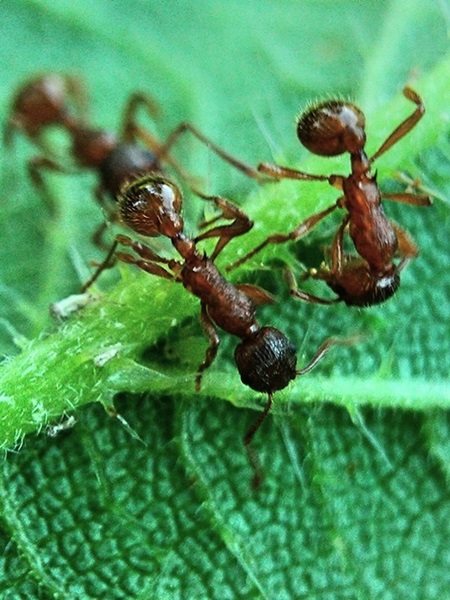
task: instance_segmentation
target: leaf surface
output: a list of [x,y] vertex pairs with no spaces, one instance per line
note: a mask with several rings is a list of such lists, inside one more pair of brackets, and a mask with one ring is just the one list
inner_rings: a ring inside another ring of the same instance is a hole
[[[17,139],[13,151],[4,153],[1,173],[0,342],[5,359],[0,371],[0,446],[10,448],[28,432],[19,451],[6,453],[0,483],[1,544],[0,589],[4,598],[369,598],[443,598],[450,584],[448,475],[449,331],[448,233],[450,64],[445,10],[423,0],[386,2],[246,2],[105,2],[50,3],[36,0],[2,4],[1,114],[6,115],[12,91],[29,75],[46,70],[81,72],[91,95],[92,117],[101,127],[117,128],[127,95],[138,88],[150,92],[164,108],[158,123],[143,120],[163,138],[179,120],[188,118],[220,144],[252,163],[271,159],[317,173],[346,172],[348,160],[312,159],[296,142],[291,121],[307,101],[328,95],[352,95],[366,112],[370,153],[413,108],[399,93],[414,68],[421,75],[410,83],[424,96],[427,115],[412,133],[377,162],[378,178],[385,188],[395,189],[394,174],[402,169],[438,195],[431,209],[386,205],[389,215],[412,233],[422,253],[405,271],[398,294],[384,305],[367,311],[306,305],[288,298],[277,267],[288,261],[300,274],[304,264],[318,263],[339,219],[338,215],[295,246],[271,247],[233,275],[236,280],[259,280],[281,299],[280,305],[260,309],[260,321],[280,327],[299,347],[299,365],[305,365],[325,337],[364,334],[361,343],[333,349],[316,369],[276,396],[273,414],[254,441],[266,476],[260,492],[253,493],[241,438],[265,400],[241,384],[232,362],[233,340],[223,333],[219,359],[207,373],[201,394],[194,394],[193,376],[206,348],[198,322],[198,302],[177,285],[122,267],[120,281],[114,272],[105,274],[103,294],[59,328],[48,318],[48,304],[77,291],[89,272],[88,261],[102,257],[89,240],[102,216],[90,193],[96,181],[89,175],[49,176],[49,187],[59,207],[54,218],[26,175],[25,162],[35,152],[25,140]],[[192,141],[181,142],[177,157],[209,190],[233,198],[256,221],[253,231],[224,250],[222,267],[272,232],[287,231],[337,197],[333,189],[321,184],[282,183],[257,189]],[[205,206],[187,194],[184,213],[191,232]],[[58,437],[45,435],[49,423],[61,425]],[[65,413],[74,414],[74,427],[63,430]],[[112,413],[112,402],[120,418],[109,418],[101,403]]]

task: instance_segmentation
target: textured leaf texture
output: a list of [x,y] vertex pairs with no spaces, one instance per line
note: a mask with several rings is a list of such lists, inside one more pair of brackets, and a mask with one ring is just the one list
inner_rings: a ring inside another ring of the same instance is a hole
[[[190,120],[219,144],[251,164],[270,159],[315,173],[348,172],[348,156],[334,160],[311,157],[295,140],[294,118],[309,102],[331,96],[351,97],[366,113],[369,154],[413,108],[400,94],[407,82],[424,97],[427,114],[414,131],[376,162],[379,182],[386,191],[401,191],[400,171],[417,180],[436,197],[431,209],[386,203],[387,214],[412,233],[421,253],[404,271],[398,294],[384,305],[367,310],[303,304],[288,297],[281,270],[288,263],[300,277],[304,267],[318,266],[340,220],[337,213],[297,244],[269,248],[232,274],[235,280],[257,282],[271,291],[281,302],[260,308],[260,321],[281,328],[298,345],[299,365],[305,365],[325,338],[360,336],[358,343],[333,349],[315,370],[276,395],[273,411],[253,443],[264,470],[264,485],[255,493],[241,438],[262,407],[264,398],[241,384],[231,358],[235,341],[221,331],[220,356],[205,376],[201,393],[194,393],[194,373],[207,347],[198,321],[199,303],[177,284],[155,278],[126,266],[105,273],[89,304],[62,324],[49,317],[49,305],[78,291],[103,253],[92,244],[92,235],[103,216],[92,195],[96,180],[92,173],[49,174],[47,180],[55,211],[29,181],[26,162],[40,152],[20,136],[2,154],[0,177],[0,346],[4,360],[0,367],[0,447],[5,451],[0,476],[0,596],[7,600],[171,598],[252,599],[443,599],[450,589],[449,414],[450,321],[449,246],[450,148],[449,141],[450,71],[448,3],[417,0],[319,2],[262,0],[134,2],[19,0],[1,3],[0,113],[5,120],[13,92],[28,77],[46,70],[79,74],[90,94],[90,116],[98,126],[118,130],[127,96],[136,89],[150,93],[162,107],[156,123],[141,114],[142,124],[162,139],[182,120]],[[187,136],[176,149],[177,160],[210,192],[230,197],[256,221],[253,231],[226,247],[220,265],[227,265],[271,233],[290,231],[296,224],[336,199],[337,191],[322,183],[286,182],[258,187]],[[186,192],[184,212],[188,232],[195,232],[200,218],[213,216],[212,208]],[[320,282],[306,282],[313,294],[324,292]],[[53,132],[63,154],[67,140]]]

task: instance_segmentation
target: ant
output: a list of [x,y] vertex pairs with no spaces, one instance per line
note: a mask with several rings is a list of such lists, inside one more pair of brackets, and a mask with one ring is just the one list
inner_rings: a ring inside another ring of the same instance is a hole
[[[349,306],[369,306],[383,302],[394,294],[400,284],[400,273],[407,263],[418,254],[418,249],[408,234],[395,223],[386,217],[381,201],[381,197],[416,206],[428,206],[432,203],[428,196],[410,193],[382,194],[377,183],[376,174],[371,171],[373,163],[413,129],[424,114],[425,110],[421,97],[409,87],[404,87],[403,95],[416,105],[416,110],[393,131],[369,159],[366,153],[365,116],[356,105],[340,100],[332,100],[321,103],[309,110],[300,117],[297,124],[297,135],[301,144],[313,153],[322,156],[337,156],[346,152],[350,153],[351,173],[347,176],[337,174],[325,175],[316,175],[265,162],[259,164],[258,171],[277,179],[296,179],[306,181],[325,181],[344,193],[334,204],[305,220],[289,233],[272,235],[243,257],[228,267],[228,271],[243,263],[269,244],[278,244],[298,239],[307,233],[318,223],[338,207],[347,211],[336,233],[331,246],[331,264],[322,266],[317,270],[311,270],[310,276],[325,281],[338,297],[329,301],[297,289],[293,275],[288,273],[292,295],[303,300],[324,304],[329,304],[342,301]],[[348,227],[357,255],[349,255],[344,252],[344,231]],[[393,263],[396,256],[400,258],[398,264]]]
[[[144,173],[161,172],[161,161],[166,161],[185,179],[189,179],[168,153],[181,134],[188,132],[224,160],[250,177],[259,180],[264,179],[256,170],[229,154],[214,143],[189,122],[182,122],[170,133],[164,143],[157,141],[152,135],[137,124],[136,115],[139,108],[144,107],[152,118],[158,115],[159,109],[153,99],[144,93],[137,92],[130,95],[124,111],[120,135],[88,125],[84,117],[85,109],[85,91],[76,77],[49,73],[34,78],[21,87],[13,101],[10,115],[4,129],[4,139],[7,144],[11,142],[14,133],[20,131],[43,151],[43,155],[33,158],[29,163],[29,170],[32,180],[38,187],[43,188],[42,170],[64,172],[71,171],[55,159],[52,152],[45,144],[43,134],[48,126],[58,126],[69,134],[71,141],[70,157],[77,169],[92,169],[97,172],[99,182],[95,190],[95,196],[100,205],[107,210],[108,217],[114,220],[116,212],[106,207],[106,197],[115,200],[123,184]],[[93,239],[97,246],[103,247],[102,237],[106,226],[105,222],[95,233]],[[138,141],[143,142],[144,148]]]
[[[231,239],[248,231],[252,223],[242,211],[228,200],[219,196],[204,196],[202,198],[213,202],[225,218],[234,219],[231,224],[215,226],[192,239],[185,233],[183,219],[181,215],[182,193],[175,184],[160,174],[151,173],[127,184],[123,187],[117,199],[121,221],[130,229],[141,236],[150,237],[162,236],[168,238],[182,260],[170,259],[160,256],[148,246],[125,235],[117,235],[108,256],[98,269],[96,276],[108,265],[113,254],[119,261],[134,265],[150,274],[181,283],[192,294],[201,300],[200,322],[209,343],[203,361],[198,368],[195,383],[196,390],[200,391],[203,372],[210,367],[216,357],[220,341],[217,330],[219,328],[241,339],[234,352],[234,359],[243,383],[256,391],[267,394],[267,402],[262,412],[248,430],[243,439],[247,455],[254,474],[252,484],[255,489],[259,487],[262,477],[258,459],[250,447],[251,441],[271,409],[274,392],[285,388],[291,380],[310,371],[321,359],[332,345],[350,341],[331,338],[325,341],[308,364],[300,370],[296,368],[296,348],[283,333],[273,327],[259,325],[255,318],[256,305],[272,302],[271,296],[261,288],[248,284],[233,284],[226,280],[215,265],[215,259]],[[209,256],[198,249],[197,243],[202,240],[218,237],[215,248]],[[133,253],[116,250],[118,246],[129,248]]]

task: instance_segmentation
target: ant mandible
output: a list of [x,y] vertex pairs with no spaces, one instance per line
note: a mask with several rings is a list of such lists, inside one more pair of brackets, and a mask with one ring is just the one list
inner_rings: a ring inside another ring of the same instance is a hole
[[[106,196],[115,200],[123,184],[144,173],[161,172],[161,161],[167,162],[185,179],[190,179],[168,153],[181,135],[188,132],[224,160],[250,177],[259,180],[264,179],[256,170],[228,153],[214,143],[189,122],[182,122],[174,129],[163,143],[137,124],[136,117],[139,108],[144,107],[151,117],[156,117],[159,109],[153,99],[149,95],[138,92],[132,94],[125,107],[120,135],[89,125],[84,117],[86,102],[84,89],[79,80],[72,76],[49,73],[34,78],[22,86],[12,102],[11,112],[4,129],[5,143],[10,143],[15,132],[20,131],[43,151],[43,155],[29,160],[29,172],[34,183],[42,189],[44,185],[41,171],[48,170],[66,172],[71,170],[56,159],[53,152],[45,144],[43,133],[50,126],[58,126],[69,133],[71,140],[70,157],[77,168],[93,169],[98,173],[99,183],[95,190],[95,196],[100,205],[106,209],[108,217],[114,220],[116,206],[110,207],[105,204]],[[106,223],[94,233],[94,243],[103,247],[102,238]],[[52,200],[48,198],[51,208],[55,211]],[[143,142],[144,147],[137,142]]]
[[[374,162],[409,132],[423,116],[425,110],[421,97],[409,87],[404,87],[403,95],[416,105],[416,110],[393,131],[369,159],[365,151],[366,136],[364,115],[358,107],[346,101],[334,100],[321,103],[301,116],[297,125],[297,135],[301,143],[314,154],[325,156],[336,156],[346,152],[350,153],[351,175],[315,175],[270,163],[259,163],[258,171],[277,179],[296,179],[306,181],[325,181],[344,193],[334,204],[305,220],[289,233],[272,235],[243,257],[231,265],[228,270],[240,265],[269,244],[277,244],[300,238],[338,207],[347,211],[331,245],[331,263],[311,272],[312,277],[325,281],[338,297],[333,300],[327,300],[296,289],[294,277],[290,274],[291,294],[303,300],[324,304],[342,301],[351,306],[369,306],[383,302],[394,294],[400,284],[400,273],[412,257],[417,255],[418,249],[408,234],[395,223],[386,217],[381,201],[381,197],[417,206],[428,206],[432,203],[428,196],[410,193],[383,194],[377,185],[376,174],[370,170]],[[344,253],[344,232],[347,226],[358,256]],[[396,256],[400,258],[398,264],[393,263]]]
[[[271,409],[274,392],[285,388],[296,376],[305,374],[312,369],[332,345],[350,342],[346,340],[329,339],[323,343],[309,363],[301,369],[296,368],[296,348],[283,333],[273,327],[261,327],[255,319],[256,304],[271,302],[271,298],[264,290],[249,284],[233,284],[226,280],[215,265],[215,259],[231,239],[248,231],[251,223],[245,214],[228,200],[219,196],[202,197],[215,203],[224,217],[235,220],[229,225],[216,226],[202,233],[193,239],[186,235],[181,214],[182,196],[180,189],[165,177],[153,173],[138,179],[124,186],[117,199],[121,221],[134,232],[142,236],[150,237],[163,236],[169,239],[182,260],[170,259],[160,256],[148,246],[125,235],[118,234],[108,256],[98,270],[97,275],[109,264],[112,255],[123,262],[135,265],[147,273],[178,282],[201,301],[200,322],[209,342],[204,359],[198,368],[195,383],[196,390],[200,390],[203,372],[210,367],[216,357],[220,341],[216,327],[241,339],[234,353],[234,359],[243,383],[256,391],[267,394],[267,402],[262,412],[248,430],[243,439],[249,461],[254,473],[252,482],[254,489],[260,485],[262,477],[258,459],[250,447],[252,439]],[[200,240],[218,237],[217,244],[209,257],[197,248],[197,244]],[[116,251],[119,245],[128,248],[135,253]]]

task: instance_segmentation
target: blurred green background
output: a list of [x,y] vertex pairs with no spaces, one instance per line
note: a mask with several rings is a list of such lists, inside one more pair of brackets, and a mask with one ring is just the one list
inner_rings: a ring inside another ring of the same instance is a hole
[[[267,319],[277,319],[300,344],[306,331],[311,346],[301,348],[302,361],[324,336],[362,329],[373,333],[367,342],[318,368],[323,377],[335,377],[335,397],[328,389],[324,398],[344,404],[347,410],[328,404],[302,405],[303,397],[291,393],[296,409],[287,408],[265,425],[258,441],[267,481],[258,495],[253,495],[240,439],[253,415],[216,399],[248,400],[250,393],[218,372],[202,398],[179,389],[183,395],[118,397],[116,404],[140,440],[134,438],[97,406],[78,410],[75,430],[55,438],[29,436],[21,452],[6,456],[0,486],[1,535],[0,590],[4,598],[353,598],[444,598],[449,587],[448,418],[436,396],[428,412],[381,410],[380,406],[403,406],[389,390],[369,399],[370,408],[361,413],[349,399],[358,394],[363,405],[365,383],[401,381],[409,409],[408,393],[448,383],[449,358],[448,199],[450,192],[448,106],[433,87],[432,72],[449,61],[450,6],[445,0],[331,1],[324,0],[170,1],[4,1],[0,3],[0,113],[5,119],[14,90],[31,75],[47,71],[78,73],[87,84],[92,120],[100,126],[117,130],[126,98],[135,90],[147,91],[163,108],[159,121],[145,123],[163,138],[180,120],[190,120],[223,147],[253,164],[265,159],[293,165],[309,159],[295,138],[294,117],[312,100],[337,95],[357,101],[368,117],[369,139],[381,141],[369,123],[372,114],[388,133],[411,108],[403,103],[396,116],[381,111],[405,86],[428,77],[426,105],[433,105],[442,131],[436,142],[417,154],[411,145],[411,156],[401,164],[439,195],[430,211],[389,205],[388,213],[410,230],[421,248],[421,256],[409,266],[397,298],[368,312],[303,305],[292,301],[263,313]],[[0,353],[16,355],[22,336],[33,338],[52,325],[48,313],[49,303],[78,291],[91,259],[102,256],[90,241],[102,213],[90,196],[96,178],[91,174],[49,177],[49,188],[61,204],[58,220],[49,218],[48,209],[26,175],[26,160],[36,153],[26,140],[18,139],[12,151],[2,151],[0,201]],[[229,196],[256,217],[261,208],[250,194],[254,186],[191,140],[181,143],[177,158],[213,192]],[[185,203],[189,230],[194,230],[200,209],[196,201]],[[380,180],[392,178],[388,154],[379,165]],[[341,388],[347,375],[357,379],[357,392]],[[54,394],[64,399],[66,381],[61,381]],[[191,353],[181,339],[176,352]],[[202,335],[194,322],[188,334]],[[295,202],[279,214],[295,212]],[[320,387],[309,395],[318,400]]]

